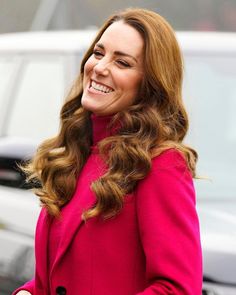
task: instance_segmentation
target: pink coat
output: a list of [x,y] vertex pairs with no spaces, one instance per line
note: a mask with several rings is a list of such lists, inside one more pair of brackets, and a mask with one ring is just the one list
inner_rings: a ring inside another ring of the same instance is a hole
[[93,152],[84,167],[79,178],[74,198],[74,206],[68,206],[68,211],[63,221],[62,234],[63,238],[58,248],[55,261],[49,274],[48,272],[47,257],[47,245],[50,219],[43,208],[38,221],[36,233],[36,270],[35,279],[27,283],[12,294],[22,289],[27,290],[35,295],[63,294],[72,295],[165,295],[169,294],[182,295],[200,295],[202,284],[202,259],[199,230],[199,224],[195,206],[195,194],[191,176],[180,153],[174,150],[168,150],[152,160],[152,170],[145,179],[139,182],[134,192],[126,196],[123,211],[116,217],[105,221],[98,217],[90,219],[85,223],[80,217],[83,209],[92,205],[95,201],[95,197],[89,188],[89,184],[103,172],[101,159],[97,153]]

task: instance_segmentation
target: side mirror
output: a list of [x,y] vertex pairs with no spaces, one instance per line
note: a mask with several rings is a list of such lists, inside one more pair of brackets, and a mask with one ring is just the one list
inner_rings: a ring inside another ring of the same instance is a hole
[[0,185],[9,186],[9,187],[26,188],[25,176],[23,172],[19,169],[18,164],[22,164],[23,163],[22,159],[12,158],[8,157],[0,156]]
[[0,139],[0,185],[17,188],[26,189],[30,188],[29,184],[25,183],[25,176],[18,166],[18,164],[22,164],[26,161],[31,159],[37,147],[37,143],[29,140],[30,139],[5,137]]

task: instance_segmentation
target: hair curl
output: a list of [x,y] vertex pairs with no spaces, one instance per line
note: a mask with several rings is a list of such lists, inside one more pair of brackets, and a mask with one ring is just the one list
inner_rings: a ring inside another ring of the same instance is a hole
[[76,181],[84,164],[89,156],[92,139],[91,113],[81,106],[81,100],[83,89],[82,85],[84,69],[84,65],[93,52],[93,48],[104,32],[111,24],[117,21],[122,21],[136,29],[144,39],[144,78],[138,95],[134,104],[128,108],[114,115],[109,128],[122,124],[117,132],[99,142],[99,151],[107,165],[108,169],[106,173],[92,183],[91,188],[98,200],[94,206],[82,214],[85,219],[100,215],[106,218],[116,215],[122,208],[125,194],[133,191],[138,181],[144,178],[150,170],[152,158],[167,149],[172,148],[178,149],[184,156],[194,178],[197,154],[193,149],[184,145],[182,141],[188,131],[188,118],[182,100],[182,85],[183,65],[180,50],[173,31],[169,24],[159,14],[143,9],[127,9],[110,17],[100,30],[84,57],[81,66],[80,73],[60,113],[61,125],[59,133],[56,137],[44,141],[39,147],[36,154],[32,160],[24,169],[28,176],[29,181],[35,183],[35,192],[40,198],[42,204],[53,216],[59,216],[60,208],[71,199],[75,190]]

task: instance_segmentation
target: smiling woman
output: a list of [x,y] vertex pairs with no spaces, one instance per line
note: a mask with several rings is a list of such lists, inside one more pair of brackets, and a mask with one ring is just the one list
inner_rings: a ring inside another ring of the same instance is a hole
[[93,53],[86,62],[84,68],[84,77],[83,84],[84,90],[81,102],[83,107],[98,115],[110,115],[118,112],[133,104],[138,94],[140,84],[143,77],[143,52],[144,42],[142,37],[138,31],[129,25],[126,24],[122,21],[118,21],[109,26],[95,46]]
[[42,143],[32,161],[24,169],[28,174],[28,180],[37,185],[36,192],[43,207],[37,224],[35,245],[36,265],[35,278],[14,292],[14,294],[72,294],[95,295],[152,295],[156,294],[197,295],[201,294],[202,278],[202,262],[198,218],[195,206],[195,194],[192,179],[195,175],[195,168],[197,153],[182,143],[188,129],[188,119],[182,100],[182,62],[180,50],[173,31],[169,24],[159,15],[151,11],[140,9],[127,9],[109,18],[100,30],[84,57],[79,76],[68,98],[61,111],[61,128],[57,136]]

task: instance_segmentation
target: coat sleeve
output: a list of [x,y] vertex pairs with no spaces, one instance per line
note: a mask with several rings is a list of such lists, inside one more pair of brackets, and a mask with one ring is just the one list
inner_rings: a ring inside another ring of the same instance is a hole
[[30,281],[29,281],[22,286],[15,290],[12,294],[12,295],[16,295],[18,292],[22,290],[30,292],[33,295],[34,293],[34,288],[35,280],[33,279]]
[[135,295],[165,295],[169,294],[182,295],[200,295],[202,288],[202,254],[200,242],[199,223],[195,205],[195,193],[192,178],[185,161],[181,154],[177,151],[172,149],[164,152],[153,160],[152,169],[146,178],[139,183],[136,191],[137,209],[138,220],[141,240],[146,260],[146,272],[147,288],[142,292]]

